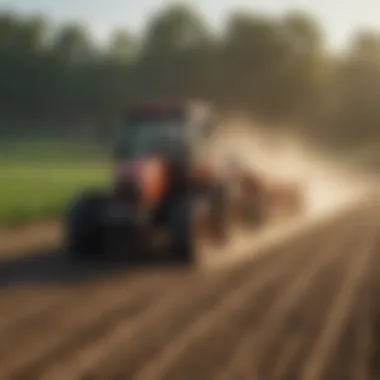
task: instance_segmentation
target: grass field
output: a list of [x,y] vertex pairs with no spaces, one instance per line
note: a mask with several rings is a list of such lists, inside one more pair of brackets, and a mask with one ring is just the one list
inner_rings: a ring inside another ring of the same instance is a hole
[[110,164],[109,155],[103,150],[93,145],[68,142],[40,141],[14,142],[0,143],[0,227],[7,227],[25,224],[29,222],[38,220],[55,219],[60,217],[71,197],[81,190],[89,186],[106,186],[109,173]]

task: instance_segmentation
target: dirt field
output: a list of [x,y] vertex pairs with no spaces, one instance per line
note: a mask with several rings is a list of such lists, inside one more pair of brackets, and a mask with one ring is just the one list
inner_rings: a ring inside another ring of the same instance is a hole
[[299,379],[303,380],[372,379],[380,378],[379,356],[380,352],[380,304],[378,298],[380,287],[380,257],[379,253],[380,209],[379,203],[372,200],[307,232],[288,243],[269,249],[266,253],[243,263],[207,271],[172,268],[122,268],[106,270],[75,267],[56,254],[38,254],[0,263],[0,380],[20,380],[132,379],[141,380],[206,380]]

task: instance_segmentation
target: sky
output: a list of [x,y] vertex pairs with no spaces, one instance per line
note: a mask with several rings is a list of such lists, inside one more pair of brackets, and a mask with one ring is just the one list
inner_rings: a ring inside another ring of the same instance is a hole
[[[380,0],[374,0],[187,0],[188,4],[192,5],[205,16],[215,28],[221,28],[229,11],[239,9],[263,12],[277,15],[288,10],[301,9],[310,12],[321,22],[330,46],[334,48],[339,48],[343,46],[353,31],[359,27],[374,27],[380,29]],[[0,0],[0,10],[5,9],[16,10],[25,13],[45,13],[55,22],[71,20],[79,20],[89,26],[95,36],[101,40],[105,39],[111,30],[116,27],[123,27],[129,30],[138,32],[144,25],[148,17],[163,7],[173,2],[173,0]]]

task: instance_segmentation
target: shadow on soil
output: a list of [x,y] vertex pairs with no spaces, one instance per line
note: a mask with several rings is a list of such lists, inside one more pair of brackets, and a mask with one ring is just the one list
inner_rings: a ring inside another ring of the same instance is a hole
[[60,251],[42,251],[31,253],[26,256],[9,259],[0,262],[0,287],[4,287],[14,285],[53,285],[81,283],[95,280],[108,275],[113,274],[128,273],[143,269],[149,270],[155,268],[180,268],[185,269],[185,265],[166,260],[154,261],[150,260],[149,262],[141,260],[132,262],[121,259],[116,259],[98,262],[89,262],[81,263],[71,260]]

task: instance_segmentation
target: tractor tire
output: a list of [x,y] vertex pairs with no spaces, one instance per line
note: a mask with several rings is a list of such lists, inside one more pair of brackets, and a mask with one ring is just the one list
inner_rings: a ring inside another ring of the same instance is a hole
[[210,212],[211,226],[212,240],[216,243],[222,245],[227,243],[229,239],[229,235],[231,231],[231,207],[229,194],[228,187],[223,184],[219,184],[212,190],[211,199]]
[[100,193],[94,193],[83,194],[79,199],[75,200],[69,209],[66,222],[66,244],[67,254],[73,259],[77,261],[82,261],[97,260],[103,258],[105,251],[105,232],[101,222],[100,215],[106,204],[106,196]]
[[169,227],[172,237],[171,246],[171,250],[175,262],[181,264],[190,265],[195,262],[195,244],[193,232],[191,201],[185,198],[173,202],[170,213],[170,218]]

